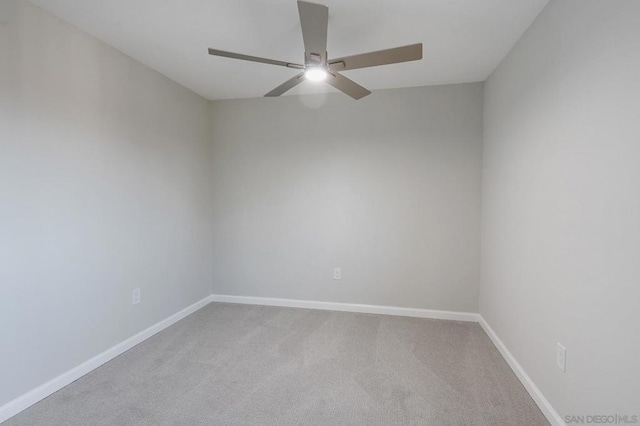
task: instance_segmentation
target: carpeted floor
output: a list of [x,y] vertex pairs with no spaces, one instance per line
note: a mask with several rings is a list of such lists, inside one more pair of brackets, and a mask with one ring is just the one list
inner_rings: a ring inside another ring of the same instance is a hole
[[386,425],[547,425],[545,418],[478,324],[461,322],[299,309],[213,303],[111,361],[4,423],[3,426],[28,425]]

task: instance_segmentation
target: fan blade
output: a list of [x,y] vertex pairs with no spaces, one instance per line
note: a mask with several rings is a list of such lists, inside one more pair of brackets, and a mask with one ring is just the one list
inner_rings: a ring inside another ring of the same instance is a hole
[[332,59],[328,62],[331,69],[335,71],[340,71],[404,62],[422,59],[422,43],[372,52],[340,58]]
[[336,73],[334,74],[329,74],[327,78],[327,83],[346,94],[357,100],[361,98],[370,94],[371,92],[365,88],[359,85],[341,74]]
[[286,81],[282,84],[263,96],[268,97],[276,97],[281,95],[287,91],[291,89],[305,80],[305,76],[304,72],[303,72]]
[[300,20],[307,60],[308,61],[311,55],[317,56],[315,60],[326,64],[327,25],[328,27],[328,7],[322,5],[301,1],[297,1],[298,5]]
[[281,61],[264,58],[241,54],[219,50],[209,48],[208,51],[210,55],[218,56],[249,61],[262,63],[274,65],[283,66],[290,68],[302,69],[305,67],[302,65]]

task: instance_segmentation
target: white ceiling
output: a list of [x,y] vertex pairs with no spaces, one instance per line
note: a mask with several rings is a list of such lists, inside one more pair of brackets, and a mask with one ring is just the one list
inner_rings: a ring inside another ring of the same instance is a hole
[[[259,97],[295,74],[298,70],[211,56],[206,52],[208,47],[303,64],[303,47],[296,0],[32,0],[35,4],[78,27],[192,90],[209,99]],[[549,0],[314,0],[329,7],[328,50],[329,58],[383,49],[420,42],[424,43],[424,57],[422,61],[349,71],[343,73],[370,90],[479,81],[484,81]],[[294,94],[333,90],[322,84],[305,82],[289,93]]]

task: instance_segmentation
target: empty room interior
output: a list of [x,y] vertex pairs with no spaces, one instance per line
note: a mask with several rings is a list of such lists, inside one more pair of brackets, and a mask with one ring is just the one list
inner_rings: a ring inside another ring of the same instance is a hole
[[640,1],[636,0],[127,0],[0,0],[0,423],[4,425],[569,425],[640,424]]

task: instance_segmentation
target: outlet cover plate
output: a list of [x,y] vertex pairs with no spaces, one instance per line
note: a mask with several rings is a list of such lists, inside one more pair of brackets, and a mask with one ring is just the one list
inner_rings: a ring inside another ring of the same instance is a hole
[[336,280],[341,280],[341,268],[337,267],[334,267],[333,272],[333,279]]
[[140,288],[137,288],[133,290],[131,296],[131,304],[134,305],[139,304],[141,300],[141,292]]
[[557,347],[557,360],[556,358],[558,368],[559,368],[564,372],[566,372],[566,348],[558,342]]

